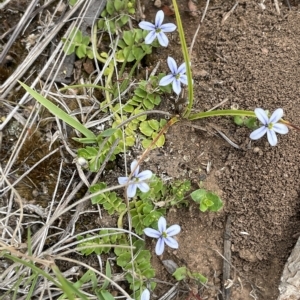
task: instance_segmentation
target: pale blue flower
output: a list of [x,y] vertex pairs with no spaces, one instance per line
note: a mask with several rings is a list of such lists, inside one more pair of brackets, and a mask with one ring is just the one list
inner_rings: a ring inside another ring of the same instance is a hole
[[145,289],[141,295],[141,300],[150,300],[150,291],[147,289]]
[[162,24],[164,18],[164,14],[162,10],[161,10],[157,12],[155,19],[155,24],[145,21],[143,21],[139,23],[139,27],[145,30],[150,31],[148,35],[146,36],[145,40],[145,44],[151,44],[155,39],[156,37],[158,40],[160,45],[164,47],[167,47],[169,42],[167,37],[164,32],[173,32],[178,27],[172,23]]
[[118,180],[119,184],[127,184],[129,180],[129,182],[127,190],[127,196],[128,198],[132,198],[135,196],[137,188],[139,188],[143,193],[148,192],[150,188],[148,184],[144,181],[151,178],[152,176],[152,172],[148,170],[140,172],[139,174],[139,166],[137,166],[138,162],[139,161],[135,160],[131,163],[131,171],[132,173],[135,168],[135,170],[132,177],[131,176],[130,182],[128,177],[119,177]]
[[278,123],[278,121],[282,118],[283,114],[283,110],[280,108],[276,109],[273,113],[270,118],[269,118],[264,110],[260,108],[256,108],[254,111],[256,116],[262,124],[264,126],[262,126],[251,133],[250,136],[251,139],[256,140],[260,138],[265,134],[267,133],[267,137],[269,142],[271,146],[275,146],[277,143],[277,137],[275,133],[284,134],[288,133],[288,127],[282,123]]
[[170,247],[176,249],[178,249],[178,242],[173,238],[171,237],[177,234],[181,231],[181,229],[179,225],[173,225],[168,228],[167,228],[166,224],[166,220],[164,217],[160,217],[158,221],[158,231],[154,229],[150,228],[145,228],[144,231],[145,234],[150,237],[157,238],[158,240],[156,246],[155,251],[157,255],[161,255],[164,251],[165,243]]
[[185,63],[181,64],[177,69],[177,64],[173,58],[172,57],[168,57],[167,62],[169,67],[171,71],[171,74],[165,76],[160,80],[159,85],[164,86],[168,85],[168,84],[172,83],[173,91],[178,95],[180,94],[181,90],[181,83],[185,84],[186,85],[188,84],[187,79],[187,75],[185,75],[186,71],[186,65]]

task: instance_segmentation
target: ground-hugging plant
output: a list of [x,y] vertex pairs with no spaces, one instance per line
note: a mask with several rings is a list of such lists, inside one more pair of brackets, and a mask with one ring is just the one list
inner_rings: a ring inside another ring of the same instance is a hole
[[[27,91],[54,114],[79,131],[84,137],[76,138],[77,141],[85,145],[77,151],[78,159],[83,159],[83,165],[87,164],[89,170],[95,172],[100,169],[107,157],[112,160],[139,141],[146,150],[140,159],[132,162],[129,174],[118,178],[119,186],[124,188],[124,195],[111,191],[103,192],[107,187],[107,182],[100,182],[91,186],[92,203],[100,205],[110,214],[118,215],[118,229],[124,228],[124,214],[129,213],[131,227],[137,235],[144,234],[157,240],[155,251],[157,255],[162,255],[166,245],[176,249],[180,246],[174,237],[182,230],[179,225],[175,224],[168,227],[165,217],[167,208],[173,205],[179,206],[188,203],[186,197],[191,188],[188,182],[174,182],[168,185],[149,170],[139,172],[139,166],[153,146],[161,147],[164,143],[164,134],[166,129],[182,119],[190,121],[215,116],[234,116],[234,121],[239,125],[245,125],[254,130],[250,135],[251,139],[256,140],[267,134],[268,142],[274,147],[277,143],[276,133],[286,134],[289,128],[298,128],[294,125],[282,119],[283,110],[279,108],[271,116],[261,108],[257,108],[253,111],[241,110],[217,110],[205,112],[192,113],[193,101],[193,83],[191,66],[176,0],[173,1],[177,24],[163,24],[164,11],[158,11],[153,24],[144,20],[139,23],[140,29],[124,30],[125,26],[129,19],[128,15],[134,12],[133,1],[108,0],[106,9],[98,23],[98,28],[111,34],[118,33],[120,37],[111,41],[110,51],[98,53],[94,42],[96,33],[92,33],[90,41],[76,29],[66,41],[65,50],[69,53],[75,52],[79,58],[85,56],[97,59],[103,65],[104,87],[99,87],[105,92],[105,99],[99,106],[105,112],[110,112],[112,117],[109,128],[98,135],[87,128],[74,118],[69,116],[55,105],[28,87],[22,84]],[[96,235],[80,236],[78,248],[84,255],[108,253],[113,250],[116,257],[117,265],[123,269],[133,298],[147,300],[155,287],[153,279],[155,273],[151,266],[151,252],[145,249],[145,242],[135,238],[131,238],[115,229],[103,229]],[[134,90],[129,90],[122,99],[120,94],[126,91],[138,65],[145,56],[152,53],[152,48],[160,46],[167,47],[169,43],[166,33],[174,31],[178,27],[184,62],[178,66],[176,61],[171,57],[166,58],[171,73],[154,75],[147,79],[141,80],[135,84]],[[181,116],[174,116],[170,121],[150,119],[143,113],[156,107],[162,100],[162,95],[174,93],[179,96],[184,84],[188,88],[188,104]],[[223,205],[221,199],[213,193],[204,189],[199,189],[190,193],[191,199],[198,203],[200,211],[219,211]],[[187,278],[204,282],[206,279],[182,266],[173,275],[178,281]],[[101,299],[110,299],[110,295],[105,284],[101,291]],[[132,68],[125,77],[125,68]],[[257,119],[261,122],[262,126],[258,128]],[[113,102],[115,98],[120,100],[117,104]],[[136,247],[131,251],[128,246]],[[117,71],[118,76],[113,75]]]

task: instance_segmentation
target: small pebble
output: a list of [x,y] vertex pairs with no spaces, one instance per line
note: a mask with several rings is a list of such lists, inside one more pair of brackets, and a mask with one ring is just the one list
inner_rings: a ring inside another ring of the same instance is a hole
[[155,0],[154,5],[155,7],[160,8],[161,8],[162,5],[161,0]]

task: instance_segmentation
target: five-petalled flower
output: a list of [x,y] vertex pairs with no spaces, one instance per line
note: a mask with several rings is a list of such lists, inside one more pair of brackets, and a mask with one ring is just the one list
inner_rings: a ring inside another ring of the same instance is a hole
[[152,177],[152,173],[150,170],[146,170],[139,173],[139,169],[138,162],[139,161],[135,160],[131,163],[131,172],[133,172],[133,174],[130,180],[129,181],[129,177],[119,177],[118,180],[119,184],[128,184],[127,191],[127,196],[128,198],[132,198],[135,196],[137,188],[139,188],[143,193],[148,192],[150,188],[148,184],[144,181],[149,179]]
[[275,146],[277,143],[277,137],[275,133],[284,134],[288,133],[288,127],[282,123],[278,123],[278,121],[282,118],[283,114],[283,110],[280,108],[276,109],[273,113],[270,118],[269,118],[264,110],[260,108],[256,108],[254,111],[256,116],[262,124],[264,126],[262,126],[251,133],[250,136],[251,139],[256,140],[260,138],[266,133],[267,133],[267,137],[269,142],[271,146]]
[[164,32],[173,32],[177,28],[175,24],[170,23],[162,24],[164,18],[164,14],[162,10],[161,10],[157,12],[155,19],[155,24],[145,21],[140,22],[139,25],[140,28],[145,30],[150,31],[146,37],[145,40],[145,44],[150,44],[155,40],[156,36],[158,40],[160,45],[164,47],[167,47],[169,42],[167,37]]
[[168,84],[172,83],[173,91],[178,95],[180,94],[181,90],[181,83],[185,84],[186,85],[188,84],[187,79],[187,75],[185,75],[186,71],[186,65],[187,64],[183,63],[177,68],[177,64],[173,58],[172,57],[168,57],[167,62],[169,67],[172,73],[165,76],[160,80],[159,85],[164,86],[168,85]]
[[145,234],[150,237],[157,238],[158,240],[156,246],[155,251],[157,255],[161,255],[164,251],[165,243],[170,247],[176,249],[178,249],[178,243],[173,237],[181,231],[181,229],[179,225],[173,225],[168,228],[167,229],[166,220],[164,217],[160,217],[158,221],[158,230],[157,230],[150,228],[145,228],[144,231]]

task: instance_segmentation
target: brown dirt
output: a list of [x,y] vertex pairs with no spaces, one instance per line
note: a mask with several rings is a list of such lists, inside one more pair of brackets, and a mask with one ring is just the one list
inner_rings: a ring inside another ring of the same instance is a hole
[[[210,136],[204,132],[181,124],[175,126],[168,132],[164,158],[151,152],[151,166],[155,165],[159,166],[159,171],[175,178],[184,178],[188,175],[195,182],[199,182],[205,172],[205,165],[208,161],[212,162],[212,169],[205,181],[206,188],[217,192],[226,203],[222,212],[208,215],[200,212],[193,204],[189,209],[171,210],[168,216],[168,223],[179,223],[182,227],[182,232],[178,238],[180,249],[175,253],[181,265],[185,265],[195,272],[200,272],[209,278],[209,288],[202,291],[201,296],[205,299],[216,299],[222,278],[222,259],[218,251],[223,254],[223,239],[226,216],[230,214],[232,222],[232,264],[236,271],[232,271],[233,284],[231,299],[276,299],[278,295],[278,286],[283,267],[299,235],[299,161],[299,133],[292,131],[287,136],[280,136],[278,145],[274,147],[269,146],[266,137],[256,142],[250,142],[249,136],[250,130],[234,126],[230,118],[226,120],[212,119],[206,121],[216,124],[226,131],[231,139],[243,146],[243,150],[237,150],[219,137]],[[196,110],[208,110],[227,98],[229,100],[220,108],[227,108],[237,104],[240,109],[252,110],[258,106],[271,111],[281,106],[284,110],[286,119],[299,125],[300,106],[296,98],[299,93],[299,48],[298,43],[300,36],[298,7],[293,6],[290,12],[286,6],[281,6],[281,16],[277,15],[274,5],[269,1],[265,2],[266,10],[262,10],[255,1],[242,1],[222,25],[223,16],[234,6],[235,1],[212,1],[196,41],[192,59]],[[181,2],[180,6],[188,45],[189,47],[199,21],[185,13],[186,3]],[[168,54],[180,63],[182,60],[175,37],[166,51],[158,54],[163,61]],[[202,12],[207,1],[201,1],[197,8]],[[153,258],[162,273],[163,267],[158,259]],[[169,255],[165,254],[162,259],[167,259]],[[202,127],[208,123],[201,122]]]
[[[278,145],[274,148],[269,146],[265,137],[256,142],[250,142],[249,136],[250,130],[236,126],[230,118],[204,120],[193,124],[205,127],[208,122],[217,125],[244,150],[237,150],[220,137],[191,127],[184,123],[178,123],[169,130],[165,147],[151,152],[148,167],[157,174],[165,174],[174,178],[190,178],[195,188],[200,181],[204,181],[205,187],[221,196],[225,204],[224,209],[218,213],[201,213],[195,204],[191,204],[189,208],[170,209],[167,218],[169,224],[181,224],[182,232],[178,237],[180,248],[176,251],[166,251],[162,258],[152,257],[158,279],[172,282],[172,278],[163,267],[161,259],[172,259],[180,266],[187,266],[192,272],[199,272],[208,277],[209,281],[206,287],[201,288],[200,295],[202,299],[220,299],[222,272],[223,237],[226,217],[230,214],[232,222],[232,275],[233,283],[231,299],[235,300],[260,299],[272,300],[277,298],[279,279],[286,261],[300,233],[299,200],[299,133],[292,131],[287,136],[280,136]],[[281,106],[284,110],[286,119],[299,125],[300,105],[296,98],[299,94],[299,60],[300,20],[299,9],[293,1],[291,11],[284,5],[280,6],[281,12],[278,16],[272,0],[265,0],[266,9],[262,10],[256,0],[241,1],[232,14],[222,23],[225,14],[231,10],[236,1],[212,0],[197,38],[192,57],[192,65],[194,80],[195,110],[207,110],[227,99],[221,108],[228,108],[233,105],[238,105],[240,109],[252,110],[258,106],[271,111]],[[174,57],[179,63],[183,61],[177,36],[173,35],[170,45],[167,49],[160,49],[149,59],[155,63],[159,58],[162,62],[161,71],[168,71],[165,62],[168,55]],[[188,45],[190,45],[200,18],[191,17],[187,11],[187,0],[179,3]],[[147,1],[146,18],[152,20],[157,10],[153,6],[152,1]],[[160,296],[169,288],[166,284],[158,284],[155,294]],[[170,110],[174,107],[167,98],[160,108]],[[202,12],[207,1],[200,0],[196,7]],[[193,288],[190,282],[180,286],[181,291]],[[211,171],[207,174],[205,165],[209,162],[213,163]],[[187,293],[180,292],[177,299],[188,299]],[[148,245],[154,250],[154,243],[149,238]],[[174,22],[174,17],[168,16],[167,21]]]

